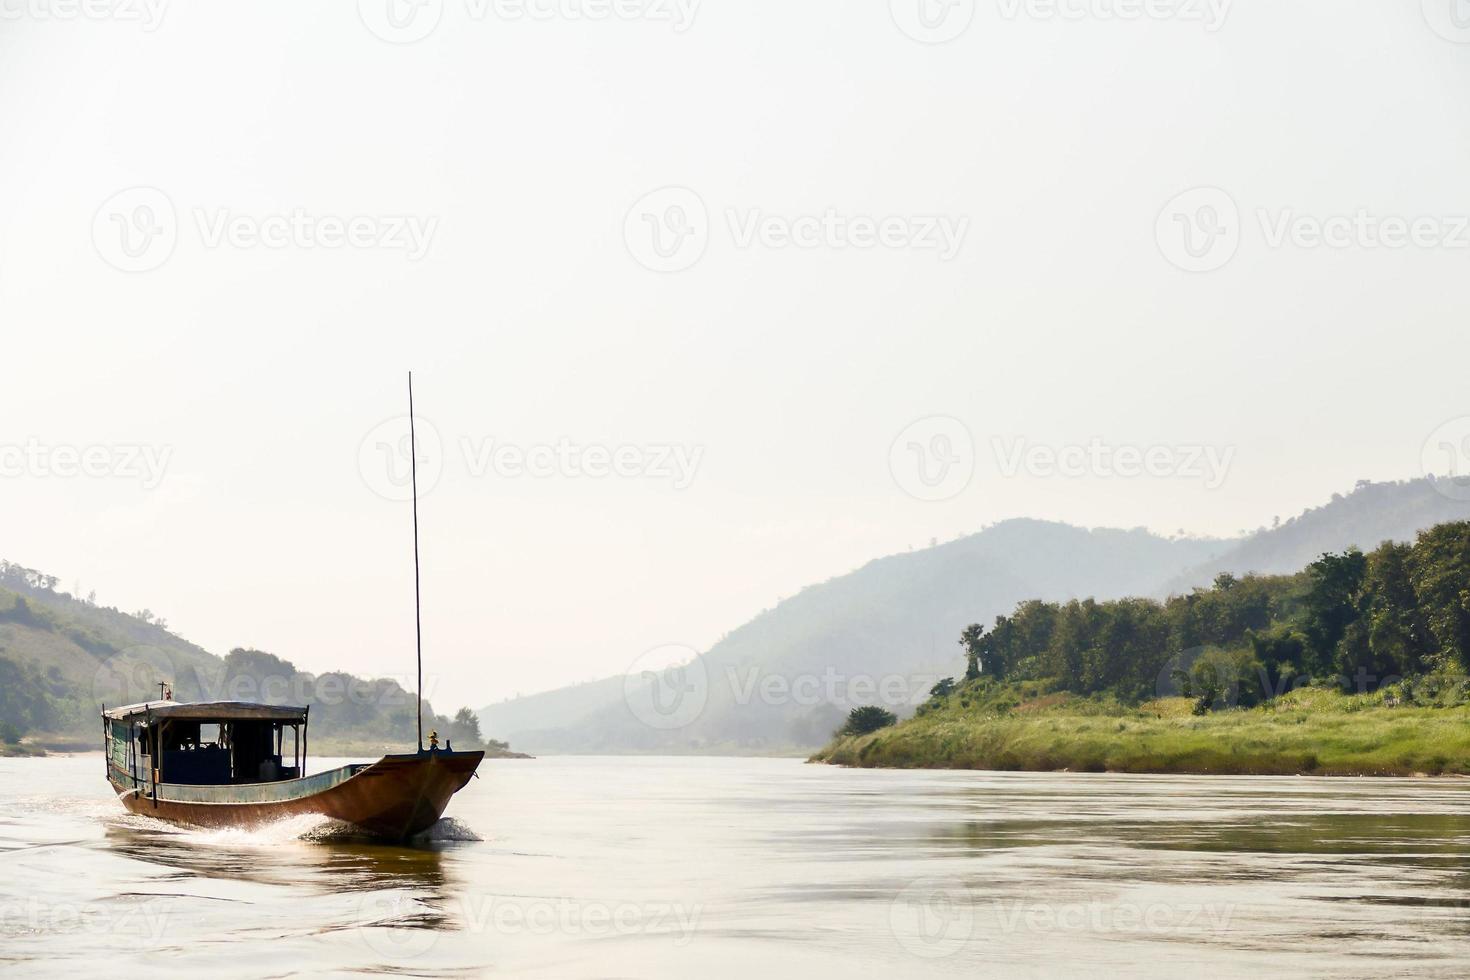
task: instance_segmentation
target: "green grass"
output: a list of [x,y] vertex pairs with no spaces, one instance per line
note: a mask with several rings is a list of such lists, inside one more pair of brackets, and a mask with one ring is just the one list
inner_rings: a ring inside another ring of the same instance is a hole
[[1345,696],[1329,690],[1296,690],[1265,706],[1194,716],[1187,698],[1163,699],[1132,707],[1061,696],[1018,698],[1012,693],[974,693],[956,695],[911,720],[869,735],[839,738],[813,757],[813,761],[863,767],[1259,775],[1389,776],[1470,774],[1470,707],[1387,706],[1378,695]]

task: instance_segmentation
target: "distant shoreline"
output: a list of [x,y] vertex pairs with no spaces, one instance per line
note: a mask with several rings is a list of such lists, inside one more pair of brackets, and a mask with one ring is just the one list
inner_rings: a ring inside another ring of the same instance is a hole
[[[18,744],[0,743],[0,758],[55,758],[82,755],[102,754],[101,748],[65,739],[56,738]],[[328,740],[324,745],[312,752],[311,758],[337,758],[348,757],[377,758],[389,754],[398,754],[412,750],[401,746],[387,746],[371,743],[335,742]],[[532,755],[511,751],[486,748],[485,759],[535,759]]]
[[1202,717],[1190,714],[1188,698],[1163,699],[1133,708],[1102,711],[1081,699],[1004,713],[968,713],[958,708],[923,715],[869,734],[840,736],[808,761],[857,768],[875,768],[1198,775],[1423,778],[1470,775],[1470,707],[1391,707],[1326,690],[1298,691],[1264,707],[1213,712]]

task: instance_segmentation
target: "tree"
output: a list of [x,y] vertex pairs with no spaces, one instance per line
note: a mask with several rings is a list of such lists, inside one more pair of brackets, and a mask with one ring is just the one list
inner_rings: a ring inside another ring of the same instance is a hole
[[460,742],[466,747],[471,748],[481,745],[484,741],[481,734],[478,717],[470,708],[464,707],[459,710],[451,721],[443,729],[443,733],[448,740]]
[[936,683],[929,692],[930,698],[935,699],[942,699],[946,698],[952,694],[955,688],[955,682],[954,678],[944,678]]
[[1100,607],[1093,599],[1082,601],[1073,600],[1060,607],[1043,664],[1046,675],[1062,679],[1077,691],[1082,681],[1084,652],[1093,645],[1100,623]]
[[1309,670],[1319,673],[1328,673],[1338,666],[1338,646],[1346,634],[1349,626],[1358,618],[1362,586],[1367,569],[1367,560],[1360,550],[1353,548],[1340,555],[1327,553],[1307,567],[1309,587],[1304,601],[1305,613],[1305,633],[1309,646]]
[[862,735],[871,733],[897,723],[897,717],[892,712],[877,706],[863,706],[851,710],[841,733],[847,735]]
[[967,667],[965,676],[966,680],[977,680],[981,675],[980,664],[984,646],[984,640],[985,632],[984,627],[978,624],[972,624],[963,631],[960,642],[966,651]]
[[1387,542],[1370,555],[1364,586],[1366,600],[1363,618],[1356,625],[1359,637],[1353,637],[1354,628],[1350,628],[1348,637],[1356,639],[1356,657],[1346,666],[1362,666],[1380,682],[1386,678],[1418,673],[1423,669],[1434,649],[1434,641],[1419,607],[1419,600],[1412,583],[1409,565],[1413,549],[1410,545]]
[[1458,672],[1470,668],[1470,521],[1439,525],[1422,533],[1413,548],[1408,561],[1410,578],[1426,623],[1437,645],[1436,666]]

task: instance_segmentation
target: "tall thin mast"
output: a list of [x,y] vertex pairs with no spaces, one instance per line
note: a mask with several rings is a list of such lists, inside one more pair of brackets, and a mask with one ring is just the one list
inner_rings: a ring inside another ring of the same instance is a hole
[[415,433],[412,382],[411,370],[408,375],[409,403],[411,479],[412,483],[415,592],[415,614],[417,677],[416,696],[418,749],[422,752],[423,744],[422,721],[422,654],[418,526],[417,505],[416,458],[416,437]]

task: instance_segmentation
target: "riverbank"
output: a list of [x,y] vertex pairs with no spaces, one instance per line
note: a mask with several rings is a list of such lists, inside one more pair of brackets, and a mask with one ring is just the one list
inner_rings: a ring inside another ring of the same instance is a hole
[[[96,741],[89,742],[72,737],[43,735],[35,738],[27,738],[18,743],[0,743],[0,758],[19,757],[41,757],[54,754],[102,753]],[[310,741],[309,746],[312,758],[378,758],[384,755],[411,751],[413,747],[357,740],[327,738]],[[486,759],[533,759],[531,755],[512,751],[497,744],[489,744],[484,749]]]
[[838,737],[810,761],[869,768],[924,768],[1225,775],[1407,776],[1470,775],[1470,706],[1430,707],[1394,705],[1375,695],[1348,696],[1329,690],[1299,690],[1260,707],[1192,714],[1193,702],[1185,698],[1161,699],[1130,707],[1053,694],[1004,705],[956,696],[905,722],[869,734]]

